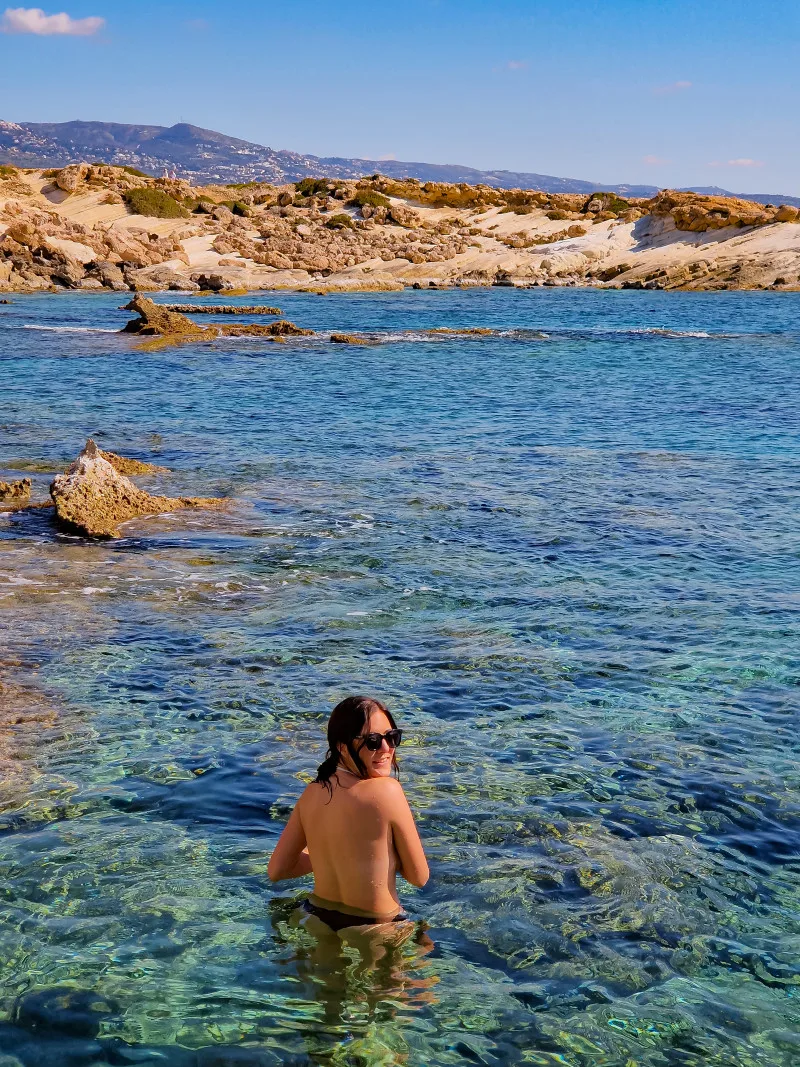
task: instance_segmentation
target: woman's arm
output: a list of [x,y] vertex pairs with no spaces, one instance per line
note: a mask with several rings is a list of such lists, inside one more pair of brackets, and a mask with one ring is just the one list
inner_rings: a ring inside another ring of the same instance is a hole
[[385,779],[389,789],[389,817],[393,840],[400,864],[397,872],[409,882],[418,887],[424,886],[429,879],[429,868],[413,816],[401,785],[394,779]]
[[267,871],[269,879],[274,882],[295,878],[312,873],[312,867],[306,844],[306,838],[297,807],[295,807],[282,833],[269,861]]

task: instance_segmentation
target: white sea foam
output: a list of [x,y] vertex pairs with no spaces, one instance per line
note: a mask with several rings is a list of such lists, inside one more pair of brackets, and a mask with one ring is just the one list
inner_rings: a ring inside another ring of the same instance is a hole
[[119,330],[111,328],[88,327],[57,326],[36,324],[25,324],[21,326],[12,326],[12,328],[52,332],[79,333],[118,333]]
[[8,579],[2,584],[9,585],[16,585],[39,586],[44,584],[44,583],[17,575],[10,574],[7,572],[0,572],[0,577]]

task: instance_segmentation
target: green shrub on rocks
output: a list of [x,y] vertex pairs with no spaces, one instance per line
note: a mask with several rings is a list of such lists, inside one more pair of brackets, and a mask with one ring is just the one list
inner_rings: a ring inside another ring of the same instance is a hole
[[338,213],[325,221],[324,225],[330,229],[351,229],[355,227],[350,216],[344,213]]
[[365,205],[376,207],[380,206],[389,207],[391,201],[385,195],[375,190],[367,189],[365,190],[357,190],[354,196],[350,199],[349,204],[359,208]]
[[150,187],[143,187],[130,190],[123,194],[126,203],[132,213],[157,218],[181,218],[188,217],[188,213],[184,207],[162,190]]
[[329,182],[325,179],[304,178],[300,181],[295,183],[295,188],[298,194],[302,197],[316,196],[321,194],[327,196],[329,191]]
[[633,205],[626,200],[613,193],[605,192],[596,192],[590,195],[582,209],[583,212],[586,212],[590,203],[594,201],[600,201],[603,212],[612,212],[616,214],[620,214],[630,209]]
[[204,194],[201,194],[196,197],[185,197],[182,202],[184,207],[190,212],[196,214],[210,214],[217,203],[210,197]]
[[151,176],[137,168],[131,166],[126,165],[121,168],[124,172],[136,177],[146,178]]
[[0,177],[11,177],[17,175],[17,168],[12,165],[0,165]]

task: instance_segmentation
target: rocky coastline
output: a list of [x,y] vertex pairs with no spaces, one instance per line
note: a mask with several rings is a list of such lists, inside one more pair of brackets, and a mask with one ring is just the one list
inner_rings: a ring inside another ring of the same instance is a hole
[[[664,190],[651,199],[623,198],[613,193],[568,194],[392,179],[380,175],[358,180],[307,179],[290,185],[193,186],[179,179],[155,179],[119,166],[73,164],[55,172],[0,166],[0,292],[81,291],[220,293],[292,290],[317,292],[378,291],[456,286],[585,286],[636,289],[800,289],[800,209],[788,204],[765,205],[744,200]],[[229,304],[223,312],[241,315],[242,309]]]

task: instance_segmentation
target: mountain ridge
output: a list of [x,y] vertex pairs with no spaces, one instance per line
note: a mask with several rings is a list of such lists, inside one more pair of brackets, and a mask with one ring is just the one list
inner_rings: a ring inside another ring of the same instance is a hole
[[[21,167],[60,167],[83,160],[134,167],[156,175],[166,171],[197,184],[225,184],[259,181],[281,184],[309,177],[352,179],[378,172],[394,178],[411,177],[426,181],[491,185],[503,189],[517,188],[536,189],[551,193],[586,193],[605,191],[628,197],[651,197],[660,190],[656,185],[608,184],[544,174],[500,169],[486,171],[462,165],[390,160],[373,160],[345,157],[323,157],[276,149],[182,122],[170,127],[81,120],[58,123],[0,122],[0,162]],[[762,203],[800,205],[800,197],[761,193],[736,193],[715,186],[685,188],[709,195],[743,198]]]

